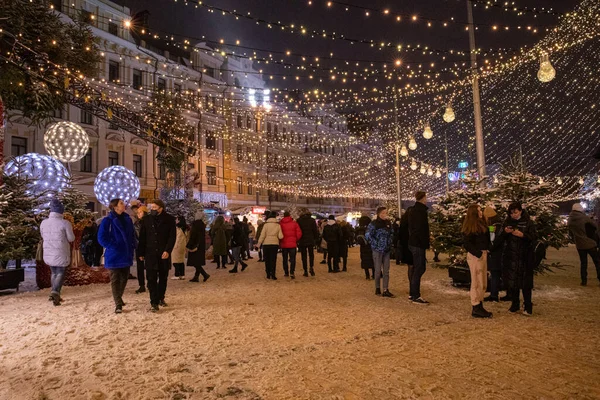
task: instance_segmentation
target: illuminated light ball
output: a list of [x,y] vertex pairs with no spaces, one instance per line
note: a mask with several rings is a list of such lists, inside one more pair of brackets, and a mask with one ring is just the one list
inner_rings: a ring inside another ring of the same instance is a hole
[[564,184],[563,183],[562,179],[559,177],[557,180],[557,184],[560,185]]
[[435,174],[436,178],[441,178],[442,175],[440,169],[437,169]]
[[4,171],[7,176],[16,176],[27,179],[29,182],[26,192],[29,195],[38,197],[43,196],[52,198],[56,192],[61,192],[69,187],[70,178],[70,174],[61,162],[51,156],[34,153],[29,153],[11,159],[4,167]]
[[81,160],[86,154],[89,148],[90,142],[89,137],[85,130],[79,125],[75,123],[67,121],[61,121],[51,125],[44,135],[44,146],[47,152],[53,157],[63,162],[75,162]]
[[429,138],[430,140],[433,136],[433,132],[431,128],[429,123],[428,122],[425,126],[423,133],[423,137],[428,140]]
[[406,146],[407,145],[402,145],[400,152],[400,155],[404,157],[408,156],[408,150]]
[[124,201],[126,204],[133,200],[137,199],[140,193],[140,181],[134,172],[122,166],[112,166],[104,169],[99,173],[94,182],[94,192],[99,202],[107,207],[112,199],[118,198]]
[[427,170],[427,175],[429,176],[433,176],[434,173],[431,167],[430,166]]
[[414,161],[413,160],[410,166],[410,167],[413,171],[417,170],[418,167],[416,162]]
[[454,121],[455,119],[455,114],[451,105],[449,104],[446,108],[444,113],[443,118],[445,122],[450,123]]
[[415,139],[413,138],[415,137],[410,137],[409,142],[409,146],[408,146],[410,150],[414,150],[413,151],[417,149],[417,144]]
[[540,67],[538,71],[537,77],[540,82],[545,83],[552,81],[556,75],[556,71],[552,65],[549,60],[549,56],[546,54],[540,57]]
[[579,178],[578,182],[581,186],[582,185],[585,183],[583,178],[581,178],[583,177]]
[[426,173],[426,169],[425,165],[422,164],[420,169],[420,173],[423,174],[425,174]]

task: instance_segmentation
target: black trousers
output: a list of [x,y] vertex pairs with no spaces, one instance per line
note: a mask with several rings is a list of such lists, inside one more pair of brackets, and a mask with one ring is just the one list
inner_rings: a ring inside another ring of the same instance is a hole
[[145,262],[138,259],[136,263],[137,273],[138,282],[140,287],[144,287],[145,289]]
[[265,268],[267,277],[276,277],[276,263],[279,246],[277,245],[263,245],[263,249],[265,264]]
[[340,260],[339,256],[340,252],[339,246],[340,244],[336,242],[328,242],[327,245],[328,249],[327,256],[328,271],[339,271],[339,266]]
[[195,269],[196,269],[194,277],[196,279],[201,275],[205,278],[207,278],[208,274],[207,273],[204,269],[203,266],[196,266]]
[[314,246],[300,246],[299,245],[298,250],[300,253],[302,261],[304,271],[306,272],[308,268],[307,268],[309,264],[311,270],[313,270],[314,266]]
[[411,252],[413,257],[413,265],[412,269],[409,269],[410,287],[410,296],[416,299],[421,297],[420,286],[421,288],[421,279],[426,271],[426,249],[409,246]]
[[101,266],[101,259],[104,251],[103,247],[98,244],[96,244],[94,254],[92,266],[97,267]]
[[167,287],[167,285],[169,270],[165,268],[159,269],[148,269],[146,272],[148,282],[147,285],[149,290],[150,296],[150,302],[152,305],[156,305],[162,300],[164,300]]
[[185,267],[184,263],[173,263],[173,264],[175,271],[175,276],[177,277],[181,277],[185,276]]
[[224,268],[226,267],[227,263],[227,255],[220,255],[222,256],[216,255],[215,258],[215,260],[217,264],[217,268],[223,267]]
[[593,262],[595,266],[597,274],[597,278],[600,279],[600,254],[597,248],[591,248],[593,249],[579,250],[578,248],[578,252],[580,259],[580,267],[581,278],[582,282],[587,282],[588,272],[587,274],[588,262],[588,255],[591,256]]
[[110,269],[111,288],[114,301],[116,306],[122,305],[123,302],[122,297],[124,293],[128,280],[130,267]]
[[[283,248],[282,250],[283,262],[283,266],[284,272],[287,276],[288,273],[292,275],[296,274],[295,273],[296,261],[296,255],[297,251],[296,248]],[[288,269],[288,259],[289,261],[289,272]]]
[[521,289],[517,288],[512,288],[508,290],[511,296],[513,305],[520,306],[520,293],[522,290],[523,296],[523,303],[526,309],[531,308],[532,304],[532,288],[525,288]]

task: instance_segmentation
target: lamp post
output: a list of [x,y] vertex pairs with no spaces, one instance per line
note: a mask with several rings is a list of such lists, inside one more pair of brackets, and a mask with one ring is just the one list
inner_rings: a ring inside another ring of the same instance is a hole
[[397,194],[398,216],[401,217],[402,215],[401,185],[400,166],[400,158],[399,149],[400,145],[399,138],[398,112],[397,101],[397,95],[396,88],[394,85],[394,119],[395,123],[396,145],[396,172]]

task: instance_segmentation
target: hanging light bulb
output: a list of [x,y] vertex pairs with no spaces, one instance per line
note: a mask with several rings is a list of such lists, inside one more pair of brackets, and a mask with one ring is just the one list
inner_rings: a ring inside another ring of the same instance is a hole
[[493,182],[496,184],[500,182],[499,181],[497,176],[494,176]]
[[452,107],[450,103],[449,103],[446,108],[443,118],[445,122],[450,123],[454,121],[455,119],[455,114]]
[[421,174],[425,174],[426,172],[426,168],[424,164],[421,164],[420,171]]
[[411,136],[409,140],[409,146],[408,144],[409,149],[414,151],[415,150],[417,149],[417,144],[415,138]]
[[413,160],[410,166],[410,168],[414,171],[415,169],[416,171],[418,167],[416,162]]
[[577,182],[581,185],[585,184],[584,183],[584,181],[583,177],[580,177],[579,181]]
[[441,178],[441,172],[439,168],[437,169],[435,174],[436,178]]
[[597,181],[598,184],[600,184],[600,176],[599,174]]
[[407,145],[402,145],[400,152],[400,155],[404,157],[408,156],[408,150],[406,146]]
[[427,122],[424,129],[423,133],[423,137],[426,139],[431,139],[433,136],[433,132],[430,126],[429,122]]
[[434,173],[431,167],[430,166],[427,170],[427,175],[429,176],[433,176],[433,172]]
[[541,176],[539,179],[539,183],[541,186],[544,182],[543,178]]
[[556,75],[556,71],[552,65],[549,60],[549,55],[545,54],[540,57],[540,67],[537,76],[540,82],[546,83],[552,81]]
[[557,180],[557,184],[560,185],[562,185],[563,182],[561,178],[559,177]]

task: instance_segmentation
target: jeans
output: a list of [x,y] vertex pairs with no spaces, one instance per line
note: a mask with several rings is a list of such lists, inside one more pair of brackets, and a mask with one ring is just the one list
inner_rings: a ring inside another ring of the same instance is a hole
[[390,257],[390,252],[383,253],[373,250],[374,271],[375,287],[376,289],[380,289],[380,281],[383,273],[383,291],[388,290],[389,286]]
[[499,296],[500,285],[501,271],[499,270],[492,270],[491,272],[490,285],[490,297],[494,298],[498,298]]
[[282,250],[283,262],[283,266],[284,272],[287,276],[288,274],[288,258],[289,260],[289,274],[293,275],[295,274],[296,260],[296,255],[297,251],[296,248],[283,248]]
[[[329,271],[339,271],[339,264],[340,260],[339,255],[339,244],[336,242],[328,242],[327,260],[328,268]],[[333,260],[333,264],[332,266],[332,262]]]
[[242,263],[241,257],[241,253],[243,249],[243,246],[235,246],[237,247],[232,247],[232,255],[234,262],[234,269],[237,270],[238,264],[238,263]]
[[412,276],[410,282],[410,296],[415,299],[421,297],[420,287],[421,283],[421,279],[426,271],[426,249],[415,247],[409,245],[409,249],[413,256],[413,263]]
[[173,263],[173,264],[175,271],[175,277],[181,277],[185,276],[185,267],[184,263]]
[[110,274],[111,286],[113,298],[116,306],[121,306],[123,303],[122,297],[124,293],[127,283],[130,271],[130,267],[123,268],[117,268],[109,270]]
[[276,277],[276,263],[279,246],[277,245],[263,245],[264,258],[265,262],[265,267],[266,273],[268,278]]
[[138,259],[136,262],[137,274],[138,281],[140,289],[141,288],[145,288],[145,262]]
[[312,246],[299,246],[298,250],[299,250],[301,257],[304,271],[306,272],[307,270],[308,265],[309,265],[311,270],[313,270],[314,266],[314,247]]
[[221,268],[221,265],[224,269],[227,264],[227,255],[216,255],[215,258],[215,260],[217,264],[217,268]]
[[169,270],[165,268],[157,269],[150,269],[146,271],[148,283],[147,285],[150,293],[150,301],[151,305],[158,305],[161,300],[164,300],[167,286],[167,282],[168,278]]
[[483,302],[487,286],[487,251],[484,251],[482,257],[479,258],[467,252],[467,262],[469,267],[471,278],[470,296],[472,306],[476,306]]
[[578,249],[580,259],[581,269],[581,278],[582,282],[587,282],[588,272],[587,274],[588,260],[588,255],[591,256],[593,262],[595,266],[597,274],[597,278],[600,279],[600,254],[597,248],[591,248],[593,249],[580,250]]
[[60,294],[63,285],[65,280],[66,270],[67,267],[51,267],[51,294]]

